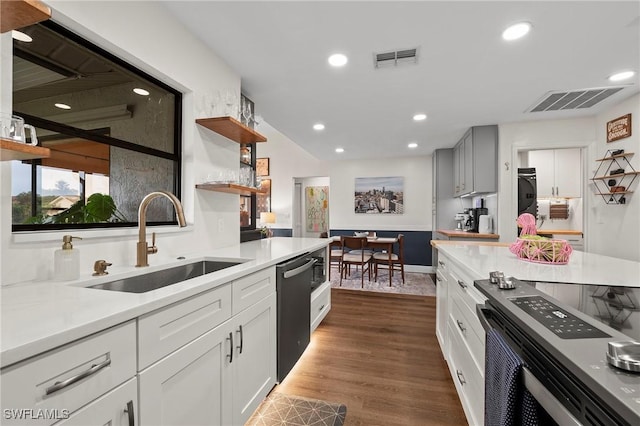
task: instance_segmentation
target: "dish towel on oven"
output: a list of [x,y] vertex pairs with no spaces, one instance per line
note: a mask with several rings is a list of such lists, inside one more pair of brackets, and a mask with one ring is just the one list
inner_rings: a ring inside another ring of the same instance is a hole
[[538,425],[538,419],[537,415],[538,403],[524,386],[522,375],[523,362],[520,358],[508,345],[500,334],[494,329],[490,329],[486,335],[485,378],[485,426],[503,426],[520,425],[531,426]]

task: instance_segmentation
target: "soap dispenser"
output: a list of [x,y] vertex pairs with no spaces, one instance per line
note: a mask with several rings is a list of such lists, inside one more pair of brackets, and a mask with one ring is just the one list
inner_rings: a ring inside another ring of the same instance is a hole
[[66,281],[75,280],[79,278],[80,271],[79,252],[77,249],[73,249],[72,240],[75,239],[81,239],[83,238],[66,235],[63,238],[63,243],[62,248],[55,251],[54,254],[54,278],[58,281]]

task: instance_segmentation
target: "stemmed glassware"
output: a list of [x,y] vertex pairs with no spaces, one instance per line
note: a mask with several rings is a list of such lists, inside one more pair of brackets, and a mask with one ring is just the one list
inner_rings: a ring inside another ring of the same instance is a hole
[[252,116],[251,105],[249,102],[245,101],[245,103],[242,112],[243,117],[244,117],[245,123],[248,127],[250,125],[251,117]]

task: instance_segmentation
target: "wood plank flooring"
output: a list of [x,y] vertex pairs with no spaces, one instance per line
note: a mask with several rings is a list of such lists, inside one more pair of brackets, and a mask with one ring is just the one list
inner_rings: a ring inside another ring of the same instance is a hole
[[340,289],[332,289],[332,310],[312,336],[311,344],[292,371],[274,391],[294,395],[347,404],[346,426],[363,425],[407,426],[418,425],[466,425],[466,419],[435,335],[435,297],[375,293]]

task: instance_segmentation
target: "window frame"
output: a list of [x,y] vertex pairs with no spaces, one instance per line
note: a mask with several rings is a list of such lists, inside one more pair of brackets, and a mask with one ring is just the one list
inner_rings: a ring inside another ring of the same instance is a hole
[[[38,24],[67,38],[94,53],[99,55],[143,79],[174,95],[174,109],[173,154],[160,150],[102,134],[96,133],[96,129],[86,130],[17,111],[12,109],[13,114],[21,116],[33,126],[72,136],[86,139],[172,161],[174,165],[173,192],[177,198],[181,200],[182,152],[182,92],[172,87],[70,30],[50,20]],[[54,230],[138,227],[137,221],[131,222],[60,224],[14,224],[12,219],[12,232],[45,232]],[[37,167],[42,164],[40,159],[31,160],[32,173],[32,184],[31,188],[32,200],[32,207],[37,201],[36,185],[35,176]],[[177,220],[148,222],[147,226],[177,225]],[[14,48],[12,56],[19,56]]]

